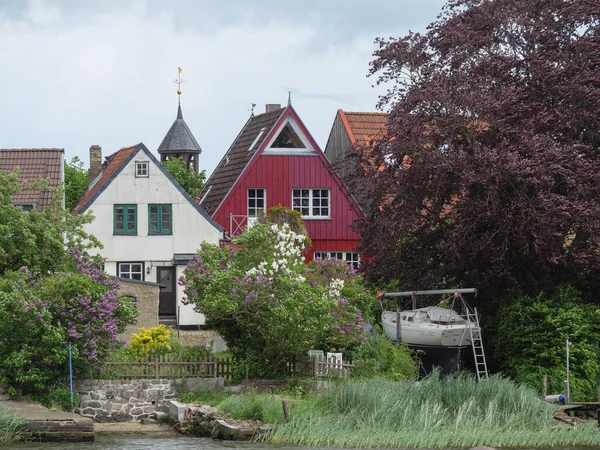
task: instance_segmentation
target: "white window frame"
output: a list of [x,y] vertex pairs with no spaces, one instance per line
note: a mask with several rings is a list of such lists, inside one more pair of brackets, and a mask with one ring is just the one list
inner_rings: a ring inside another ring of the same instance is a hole
[[[135,262],[119,262],[117,265],[117,271],[118,277],[124,278],[141,281],[144,281],[144,262],[139,262],[133,261]],[[133,265],[139,265],[139,270],[133,270]],[[134,278],[133,275],[139,275],[139,278]]]
[[[263,213],[266,213],[267,197],[267,188],[249,188],[247,192],[247,217],[259,217],[258,211],[262,209]],[[257,200],[263,200],[263,208],[256,206]],[[262,191],[262,197],[257,197],[257,191]],[[249,201],[254,200],[255,206],[251,207]],[[251,197],[251,191],[255,191],[254,193],[254,197]],[[255,214],[251,214],[251,210],[254,210]]]
[[138,178],[145,178],[149,177],[149,162],[147,161],[139,161],[135,162],[135,177]]
[[357,270],[360,266],[360,254],[356,252],[342,251],[315,251],[313,259],[319,258],[322,259],[340,259],[346,262],[351,265]]
[[[303,219],[331,219],[331,189],[325,188],[294,188],[292,191],[292,209],[301,213]],[[318,200],[322,201],[325,197],[321,197],[322,191],[327,191],[327,206],[319,205],[314,205],[314,201]],[[303,214],[303,210],[307,207],[301,204],[306,197],[301,192],[307,190],[308,190],[308,215]],[[327,215],[314,214],[314,208],[316,207],[320,210],[326,207],[327,209]],[[300,205],[295,205],[295,200],[299,200]],[[295,195],[296,191],[300,191],[300,196]],[[319,191],[319,195],[315,196],[315,191]]]

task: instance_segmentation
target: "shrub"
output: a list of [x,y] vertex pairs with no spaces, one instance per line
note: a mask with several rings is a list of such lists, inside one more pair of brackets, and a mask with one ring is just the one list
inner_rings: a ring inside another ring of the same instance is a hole
[[23,267],[17,272],[6,276],[0,287],[0,381],[10,384],[16,393],[43,393],[68,379],[69,368],[68,359],[68,345],[72,344],[72,355],[73,371],[75,375],[87,375],[91,369],[99,369],[114,347],[121,345],[116,336],[135,320],[135,311],[130,303],[117,299],[118,283],[101,270],[101,262],[82,256],[78,250],[70,250],[77,273],[65,273],[37,275]]
[[164,355],[172,351],[172,336],[171,329],[162,324],[158,325],[160,326],[148,328],[141,328],[138,333],[133,333],[130,341],[127,347],[128,352],[135,357],[143,357]]
[[355,354],[355,358],[354,362],[356,366],[352,373],[352,377],[369,378],[377,376],[383,376],[392,380],[398,380],[417,377],[417,365],[412,353],[406,344],[402,344],[396,345],[386,337],[377,333],[369,336],[365,344]]
[[595,399],[597,395],[597,387],[600,381],[600,351],[597,337],[600,331],[600,310],[595,306],[583,304],[580,299],[578,291],[570,286],[562,286],[547,292],[541,292],[535,297],[525,296],[517,297],[497,313],[499,320],[495,353],[495,358],[503,363],[502,370],[517,381],[540,389],[542,374],[548,374],[548,393],[563,393],[563,381],[566,375],[566,338],[570,339],[571,398],[581,401]]

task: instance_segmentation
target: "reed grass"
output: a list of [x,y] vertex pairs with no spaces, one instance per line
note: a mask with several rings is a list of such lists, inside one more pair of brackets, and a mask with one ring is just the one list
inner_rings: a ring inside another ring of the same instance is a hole
[[[477,382],[466,376],[442,378],[435,374],[419,382],[409,381],[395,382],[384,379],[344,381],[323,392],[292,404],[290,410],[290,422],[276,421],[279,425],[262,439],[277,443],[292,443],[310,446],[345,447],[356,448],[383,447],[444,448],[482,445],[502,447],[518,446],[523,447],[590,445],[600,445],[600,433],[594,425],[573,429],[569,427],[552,427],[551,422],[555,408],[542,403],[533,390],[498,376],[491,377],[487,382]],[[282,408],[279,401],[276,407]]]
[[25,422],[23,418],[14,415],[4,408],[0,407],[0,446],[7,445],[23,439],[23,435],[22,433]]

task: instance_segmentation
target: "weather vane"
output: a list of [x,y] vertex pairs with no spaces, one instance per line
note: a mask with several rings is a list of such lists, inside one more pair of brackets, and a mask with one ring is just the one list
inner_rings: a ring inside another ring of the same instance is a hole
[[255,103],[251,103],[251,107],[250,112],[251,110],[251,115],[254,116],[254,109],[256,106],[256,104]]
[[181,84],[185,82],[185,80],[181,79],[181,74],[183,69],[180,67],[178,67],[178,78],[173,81],[175,83],[178,85],[177,93],[180,101],[180,96],[182,92],[181,89]]

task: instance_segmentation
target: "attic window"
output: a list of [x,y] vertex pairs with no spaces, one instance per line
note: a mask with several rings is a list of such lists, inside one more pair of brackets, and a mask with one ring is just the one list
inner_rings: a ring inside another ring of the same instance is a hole
[[248,151],[252,151],[259,140],[263,134],[266,129],[266,127],[261,128],[261,129],[256,137],[249,148]]
[[307,148],[298,135],[288,122],[282,130],[271,146],[271,148],[304,149]]
[[136,162],[135,165],[135,177],[149,177],[148,168],[148,163],[149,162],[146,161],[142,162]]

